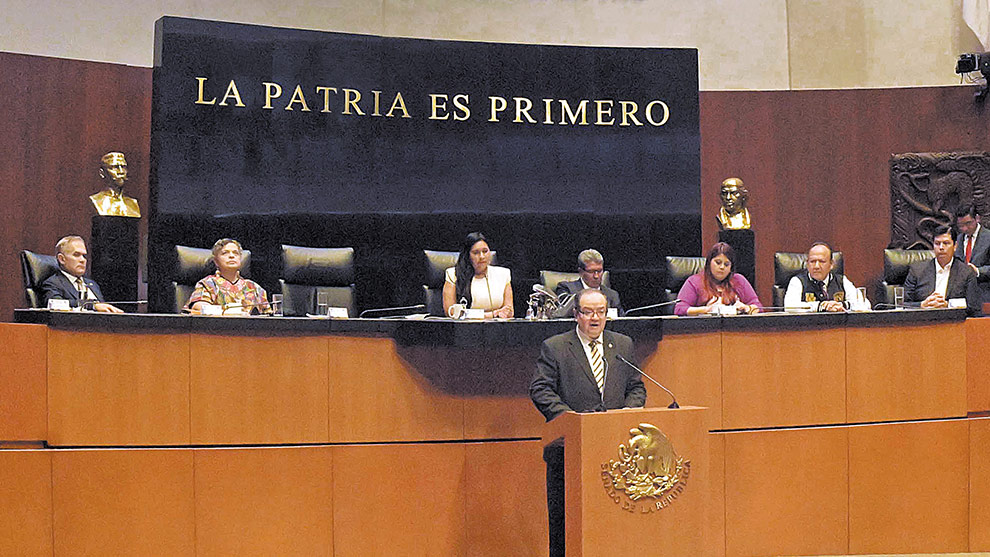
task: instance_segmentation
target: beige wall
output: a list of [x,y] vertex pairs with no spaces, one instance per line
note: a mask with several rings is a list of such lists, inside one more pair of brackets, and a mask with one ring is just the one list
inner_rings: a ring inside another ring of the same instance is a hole
[[874,87],[942,85],[959,83],[953,67],[958,53],[981,50],[979,43],[961,20],[961,0],[389,0],[242,0],[234,3],[211,0],[77,0],[6,0],[0,26],[0,50],[12,52],[148,66],[153,64],[153,23],[162,14],[333,31],[412,37],[507,42],[623,46],[683,46],[700,48],[700,86],[703,90]]

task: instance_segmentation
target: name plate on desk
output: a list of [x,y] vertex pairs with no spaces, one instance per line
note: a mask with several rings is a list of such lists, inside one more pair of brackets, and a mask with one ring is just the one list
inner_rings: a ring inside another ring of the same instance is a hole
[[346,319],[349,317],[348,313],[348,309],[344,307],[330,307],[327,314],[329,318],[336,319]]

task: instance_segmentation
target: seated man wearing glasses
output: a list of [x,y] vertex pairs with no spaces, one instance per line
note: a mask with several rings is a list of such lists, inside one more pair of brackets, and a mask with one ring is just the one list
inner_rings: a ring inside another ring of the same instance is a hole
[[[643,407],[646,400],[646,390],[638,372],[630,366],[618,360],[616,354],[633,361],[633,341],[628,336],[605,330],[608,305],[605,295],[600,290],[584,289],[575,296],[574,315],[578,323],[574,330],[551,337],[543,342],[530,388],[531,399],[548,421],[567,411],[592,412],[629,407]],[[549,517],[550,555],[563,555],[564,526],[563,497],[563,446],[550,445],[545,448],[544,459],[547,464],[547,492]]]
[[609,308],[616,308],[620,316],[624,314],[618,292],[603,284],[604,268],[604,260],[602,254],[594,249],[587,249],[578,254],[578,272],[580,276],[579,280],[558,283],[555,292],[558,296],[575,295],[583,289],[592,289],[599,290],[605,295]]

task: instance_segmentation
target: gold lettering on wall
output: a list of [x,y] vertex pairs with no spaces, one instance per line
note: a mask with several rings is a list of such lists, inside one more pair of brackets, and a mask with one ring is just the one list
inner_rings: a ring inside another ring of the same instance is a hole
[[297,85],[290,100],[288,104],[284,109],[288,111],[293,111],[293,104],[298,103],[301,105],[300,111],[309,112],[310,110],[307,104],[301,88],[301,85]]
[[205,77],[195,77],[198,85],[198,97],[194,104],[199,104],[212,105],[216,103],[216,99],[214,96],[211,100],[207,101],[204,98],[204,90],[205,82],[209,79]]
[[386,117],[392,117],[393,113],[396,109],[401,110],[403,114],[402,117],[405,118],[411,118],[410,114],[406,108],[404,100],[400,92],[397,93],[391,107],[387,113],[386,112]]
[[344,115],[352,114],[351,109],[359,115],[364,115],[364,113],[361,109],[358,104],[361,98],[361,92],[355,89],[343,88],[344,96],[344,108],[342,112]]
[[281,86],[279,84],[272,82],[263,82],[265,89],[265,105],[261,108],[272,110],[272,100],[281,96],[282,90]]

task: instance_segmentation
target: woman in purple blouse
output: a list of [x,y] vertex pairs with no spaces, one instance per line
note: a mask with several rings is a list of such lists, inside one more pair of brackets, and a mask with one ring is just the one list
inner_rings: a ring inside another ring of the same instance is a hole
[[750,314],[757,313],[763,307],[753,288],[745,277],[734,272],[735,256],[733,248],[724,242],[719,242],[714,245],[707,255],[703,271],[688,278],[678,293],[679,300],[675,306],[674,313],[679,316],[715,313],[721,311],[720,306],[735,308],[737,313]]

